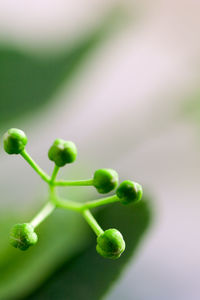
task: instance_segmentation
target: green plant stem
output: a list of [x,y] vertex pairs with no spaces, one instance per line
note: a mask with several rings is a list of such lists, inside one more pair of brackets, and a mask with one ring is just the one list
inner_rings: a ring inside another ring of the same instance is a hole
[[67,209],[79,212],[83,211],[82,210],[82,208],[83,204],[81,203],[72,201],[65,199],[60,198],[60,197],[55,196],[52,198],[52,202],[56,205],[56,207],[64,208],[62,209]]
[[86,209],[82,211],[82,214],[85,219],[89,225],[95,233],[98,236],[102,234],[103,232],[104,234],[104,232],[95,219],[91,213],[88,209]]
[[[56,196],[55,193],[55,189],[52,185],[60,168],[55,165],[52,175],[50,179],[48,179],[48,183],[50,187],[50,201],[47,202],[47,203],[40,211],[32,220],[30,223],[35,228],[42,222],[53,212],[56,207],[56,206],[51,200],[51,198]],[[37,173],[38,171],[38,169],[36,164],[31,160],[31,161],[37,169]],[[27,153],[24,154],[27,156]],[[30,159],[29,155],[28,158]]]
[[48,201],[48,202],[40,211],[31,221],[30,224],[35,228],[42,222],[52,213],[55,208],[55,205],[51,202]]
[[116,195],[100,199],[99,200],[89,201],[83,204],[79,202],[70,201],[70,200],[63,199],[57,196],[55,189],[56,186],[88,186],[93,185],[93,179],[73,181],[64,181],[66,180],[55,181],[57,175],[59,170],[59,167],[55,165],[52,174],[51,178],[39,167],[24,149],[21,153],[22,156],[30,165],[41,177],[43,179],[49,184],[50,192],[50,199],[49,201],[36,216],[32,219],[31,224],[34,228],[36,227],[50,215],[57,206],[64,209],[69,209],[75,211],[80,212],[93,230],[96,234],[98,236],[104,232],[95,219],[89,210],[89,208],[94,208],[103,205],[119,201],[118,197]]
[[23,150],[20,154],[39,175],[42,179],[48,183],[49,183],[50,179],[50,178],[36,163],[26,151],[27,150]]
[[79,181],[73,180],[62,180],[56,181],[55,180],[54,185],[59,186],[92,186],[93,184],[93,179],[89,179],[85,180],[77,180]]
[[39,212],[31,221],[30,224],[35,228],[49,216],[53,212],[56,207],[58,207],[75,211],[80,212],[89,225],[95,233],[98,236],[104,233],[104,232],[91,213],[89,209],[97,207],[103,205],[113,203],[119,201],[118,197],[116,195],[104,198],[97,200],[89,201],[84,203],[76,202],[65,199],[58,197],[55,190],[56,186],[93,186],[93,179],[81,180],[55,180],[59,170],[59,167],[55,164],[51,177],[44,172],[24,149],[20,154],[38,174],[42,179],[48,183],[49,187],[49,200]]
[[76,211],[82,212],[85,210],[112,203],[120,201],[116,195],[100,199],[101,200],[96,200],[90,201],[83,203],[73,201],[66,199],[61,198],[56,195],[55,193],[54,186],[51,186],[51,196],[52,201],[56,206],[61,208],[68,209]]
[[115,195],[108,197],[97,200],[96,200],[85,202],[83,206],[85,207],[83,208],[93,208],[104,205],[116,202],[120,201],[119,200],[119,198]]
[[50,183],[50,199],[53,204],[57,207],[63,208],[64,209],[68,209],[80,212],[82,205],[83,204],[79,203],[73,201],[67,200],[65,198],[65,200],[57,196],[55,190],[55,181],[54,181],[56,176],[58,172],[59,167],[55,166],[54,171],[53,171]]
[[49,182],[49,186],[50,198],[50,202],[52,202],[55,206],[55,199],[57,199],[56,190],[55,191],[54,181],[56,177],[59,170],[59,167],[55,165],[53,170],[51,178]]
[[59,170],[59,167],[56,165],[55,164],[53,172],[51,177],[50,184],[54,185],[54,181],[56,177]]

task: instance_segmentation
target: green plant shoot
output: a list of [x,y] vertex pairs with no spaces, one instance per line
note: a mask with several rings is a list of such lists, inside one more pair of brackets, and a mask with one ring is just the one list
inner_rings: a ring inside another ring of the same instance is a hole
[[[139,184],[129,180],[123,181],[118,187],[118,176],[117,172],[111,169],[100,169],[95,171],[93,178],[82,180],[57,180],[56,178],[60,167],[64,166],[75,161],[77,156],[77,149],[74,143],[70,141],[65,141],[61,139],[56,139],[48,151],[48,156],[50,160],[54,162],[54,167],[51,177],[47,174],[38,166],[25,149],[28,140],[23,130],[12,128],[5,133],[3,138],[4,150],[9,154],[20,154],[35,171],[49,186],[49,194],[48,201],[33,219],[28,223],[17,224],[12,227],[10,234],[10,241],[11,245],[23,251],[36,244],[38,240],[35,230],[56,208],[67,209],[80,213],[97,236],[97,244],[96,249],[99,254],[106,258],[115,259],[119,258],[125,249],[125,243],[122,234],[116,229],[112,228],[104,231],[96,221],[90,210],[100,206],[116,202],[120,202],[124,204],[134,203],[140,201],[142,197],[142,188]],[[116,193],[111,196],[83,203],[61,198],[58,194],[56,188],[59,186],[94,186],[99,193],[104,194],[116,189]]]

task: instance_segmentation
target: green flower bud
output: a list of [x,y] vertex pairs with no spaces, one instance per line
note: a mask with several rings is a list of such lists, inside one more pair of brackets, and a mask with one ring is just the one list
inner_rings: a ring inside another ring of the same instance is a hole
[[10,244],[14,247],[24,251],[28,249],[31,246],[37,243],[38,238],[36,233],[34,232],[34,228],[28,223],[24,223],[22,224],[17,224],[12,227],[10,234]]
[[14,128],[11,128],[4,134],[3,138],[4,146],[4,150],[9,154],[18,154],[23,151],[27,143],[27,138],[25,134],[22,130]]
[[54,161],[57,166],[60,167],[64,166],[65,164],[74,162],[76,159],[77,153],[77,149],[74,143],[70,141],[65,141],[61,139],[56,139],[50,149],[49,148],[48,156],[50,160]]
[[107,193],[111,191],[117,187],[118,183],[118,175],[116,171],[111,169],[100,169],[96,171],[95,172],[93,178],[93,184],[99,193],[103,193],[101,194]]
[[121,234],[117,229],[109,229],[104,232],[104,233],[97,237],[97,244],[96,249],[98,253],[102,256],[106,258],[115,259],[119,258],[125,249],[125,243]]
[[122,182],[117,189],[116,192],[117,197],[120,199],[121,203],[126,204],[128,204],[134,202],[134,203],[140,201],[143,193],[141,185],[139,185],[139,184],[129,180],[125,180],[127,181]]

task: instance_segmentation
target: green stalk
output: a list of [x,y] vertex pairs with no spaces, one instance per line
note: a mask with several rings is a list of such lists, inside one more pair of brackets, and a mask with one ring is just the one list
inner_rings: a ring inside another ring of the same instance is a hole
[[92,186],[93,184],[93,179],[88,179],[86,180],[62,180],[56,181],[55,180],[54,185],[59,186]]
[[61,198],[56,196],[55,194],[54,197],[53,196],[52,201],[56,206],[57,207],[65,209],[73,210],[74,211],[81,212],[82,210],[82,205],[83,207],[82,203],[72,201],[64,199]]
[[84,203],[84,208],[91,208],[89,209],[104,205],[116,202],[120,201],[119,200],[119,198],[115,195],[108,197],[97,200],[89,201]]
[[[48,201],[47,203],[32,220],[30,223],[35,228],[42,222],[53,212],[56,207],[54,203],[52,201]],[[50,179],[48,179],[48,183],[50,187],[50,199],[55,196],[55,191],[53,186],[52,185],[54,181],[59,170],[59,169],[60,168],[55,165],[52,175]],[[40,167],[38,170],[38,167],[32,159],[30,161],[30,158],[28,154],[24,151],[22,155],[24,157],[25,155],[26,159],[25,157],[26,161],[28,158],[28,162],[32,164],[37,173],[40,175],[38,172],[39,171],[42,175],[41,177],[44,176],[43,171],[42,170],[42,174]]]
[[25,148],[20,154],[39,175],[42,179],[48,183],[49,183],[50,179],[49,177],[37,164],[26,151]]
[[59,167],[56,165],[55,164],[53,172],[51,177],[50,184],[54,184],[53,185],[56,183],[54,182],[56,177],[59,170]]
[[40,210],[40,212],[31,220],[30,224],[35,228],[41,223],[54,211],[55,207],[55,205],[53,203],[49,202]]
[[91,213],[88,209],[84,210],[83,209],[82,214],[83,216],[89,225],[95,233],[98,236],[104,233],[104,232],[95,219]]

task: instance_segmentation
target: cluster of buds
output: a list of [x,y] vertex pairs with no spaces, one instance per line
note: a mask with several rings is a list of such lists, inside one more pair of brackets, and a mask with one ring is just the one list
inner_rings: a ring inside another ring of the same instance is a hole
[[[60,139],[56,139],[48,151],[48,156],[50,160],[54,162],[54,167],[51,177],[47,174],[38,166],[25,149],[28,140],[24,132],[20,129],[12,128],[5,133],[3,138],[4,144],[4,150],[9,154],[20,154],[38,174],[49,186],[49,198],[46,204],[34,218],[28,223],[17,224],[12,227],[10,234],[10,242],[12,246],[21,250],[26,250],[31,246],[37,243],[38,239],[37,235],[35,232],[36,227],[48,217],[53,212],[55,208],[69,209],[78,212],[83,216],[97,236],[97,243],[96,250],[101,256],[112,259],[118,259],[125,249],[125,243],[122,234],[116,229],[112,228],[104,231],[97,222],[91,213],[90,209],[103,205],[116,202],[120,202],[125,205],[131,203],[135,203],[141,200],[142,196],[142,187],[138,183],[128,180],[124,181],[118,185],[118,176],[117,172],[111,169],[100,169],[95,171],[92,178],[85,180],[56,180],[56,178],[59,168],[75,161],[77,156],[77,148],[73,142]],[[101,194],[105,194],[111,192],[112,190],[116,190],[114,195],[108,197],[82,203],[69,200],[70,199],[62,199],[57,193],[55,188],[59,186],[93,186]]]

